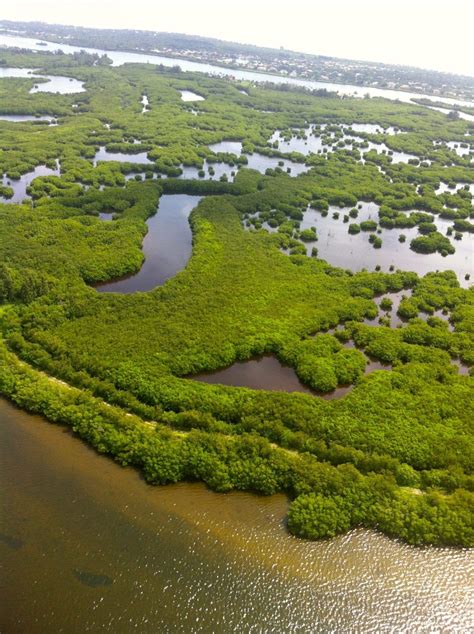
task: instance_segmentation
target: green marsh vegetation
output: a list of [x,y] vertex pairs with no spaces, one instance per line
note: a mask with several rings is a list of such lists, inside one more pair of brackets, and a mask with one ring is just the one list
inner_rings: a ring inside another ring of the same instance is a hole
[[[415,544],[473,545],[473,422],[472,376],[459,374],[454,360],[473,366],[474,296],[451,271],[433,272],[423,277],[406,270],[401,260],[394,272],[345,271],[306,253],[305,243],[318,239],[318,229],[299,229],[307,208],[327,215],[331,206],[356,210],[331,220],[336,224],[357,217],[344,231],[364,233],[366,249],[384,251],[386,238],[377,231],[419,230],[411,246],[422,253],[445,252],[447,264],[455,243],[436,228],[439,217],[470,239],[473,198],[468,188],[436,194],[440,182],[474,183],[473,169],[467,158],[434,141],[472,142],[468,123],[421,107],[374,99],[345,99],[245,85],[246,96],[232,82],[149,66],[91,66],[86,57],[2,52],[3,65],[35,68],[85,81],[85,92],[73,95],[29,94],[33,79],[0,79],[0,101],[4,114],[48,114],[57,118],[57,127],[35,122],[0,122],[0,169],[10,184],[39,165],[60,166],[60,175],[35,178],[23,204],[0,204],[0,297],[1,305],[0,391],[20,406],[71,427],[98,450],[142,470],[148,482],[164,483],[197,478],[216,490],[249,489],[264,494],[285,491],[291,499],[288,526],[293,533],[310,538],[329,537],[355,526],[372,527]],[[162,286],[146,293],[99,294],[92,285],[138,271],[143,263],[142,242],[161,195],[186,193],[205,197],[190,215],[194,250],[186,268]],[[354,386],[345,397],[328,401],[306,394],[262,391],[200,383],[188,377],[268,353],[292,367],[305,384],[324,394],[342,385]],[[394,163],[389,155],[370,150],[362,158],[358,147],[305,155],[281,152],[268,141],[277,129],[289,136],[311,124],[336,126],[355,123],[373,123],[402,130],[396,135],[357,132],[363,139],[420,157],[418,164]],[[224,163],[236,173],[233,181],[179,179],[184,166],[202,169],[205,163]],[[381,308],[389,311],[391,294],[406,291],[397,312],[405,320],[399,328],[364,323],[380,314],[374,298],[382,297]],[[252,152],[278,159],[265,174],[244,167]],[[242,141],[242,155],[212,152],[208,145],[226,140]],[[307,165],[309,171],[294,178],[277,164],[283,158]],[[100,147],[131,156],[129,161],[93,161]],[[368,221],[358,218],[360,201],[377,202],[379,216]],[[201,102],[183,103],[179,90],[191,90],[206,98]],[[363,374],[370,359],[391,365],[391,369]],[[145,151],[150,163],[138,166],[132,157]],[[98,218],[103,212],[114,214],[111,223]],[[148,96],[148,111],[142,112],[142,95]],[[143,180],[125,178],[138,170]]]

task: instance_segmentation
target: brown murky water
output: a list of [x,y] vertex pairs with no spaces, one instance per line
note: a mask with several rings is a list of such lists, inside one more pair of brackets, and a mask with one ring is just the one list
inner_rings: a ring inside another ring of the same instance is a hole
[[[265,356],[235,363],[228,367],[211,372],[204,372],[186,377],[188,378],[208,383],[267,390],[271,391],[300,392],[330,400],[343,397],[353,389],[354,385],[342,385],[327,393],[320,393],[313,390],[300,381],[293,367],[283,365],[277,358],[271,355]],[[369,360],[364,373],[368,374],[375,370],[389,370],[391,366],[385,365],[374,360]],[[354,347],[353,343],[349,342],[345,347]]]
[[213,384],[219,384],[256,389],[284,391],[289,392],[300,392],[308,394],[316,394],[301,382],[292,367],[281,364],[277,358],[269,354],[263,357],[235,363],[225,368],[211,372],[204,372],[187,378]]
[[162,488],[147,486],[132,469],[124,469],[94,452],[63,429],[15,409],[5,401],[0,401],[2,507],[0,537],[0,550],[3,567],[0,631],[6,633],[158,632],[466,632],[474,630],[473,602],[474,556],[470,551],[447,549],[414,549],[363,529],[326,542],[310,543],[290,537],[283,526],[288,503],[284,496],[260,497],[244,493],[214,494],[198,484],[183,484]]

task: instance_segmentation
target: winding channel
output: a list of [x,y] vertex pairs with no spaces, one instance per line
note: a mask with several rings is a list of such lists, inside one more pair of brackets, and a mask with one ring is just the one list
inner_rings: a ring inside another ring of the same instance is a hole
[[145,256],[145,260],[139,272],[133,275],[95,286],[99,292],[112,292],[126,294],[142,291],[148,291],[163,284],[186,266],[192,251],[192,234],[189,222],[189,215],[199,202],[202,197],[187,195],[163,195],[160,199],[157,213],[147,220],[148,231],[143,242],[143,252]]

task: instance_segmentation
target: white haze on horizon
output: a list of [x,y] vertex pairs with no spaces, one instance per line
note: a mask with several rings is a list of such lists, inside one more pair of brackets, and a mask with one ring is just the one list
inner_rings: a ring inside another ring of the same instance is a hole
[[323,1],[241,0],[235,2],[204,0],[183,0],[173,3],[150,0],[37,0],[16,0],[0,8],[0,19],[32,21],[104,28],[118,28],[173,32],[214,37],[224,40],[292,50],[342,58],[399,64],[474,76],[474,0],[452,0],[445,2],[434,0],[338,0]]

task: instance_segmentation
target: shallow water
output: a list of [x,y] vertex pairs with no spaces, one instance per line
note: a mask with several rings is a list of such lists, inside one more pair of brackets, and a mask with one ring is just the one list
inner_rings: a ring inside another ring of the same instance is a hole
[[[473,115],[457,110],[460,119],[472,122],[474,122],[474,115]],[[442,113],[448,115],[451,111],[448,106],[445,108],[433,106],[425,106],[431,109]],[[472,104],[471,106],[468,107],[472,107]]]
[[43,176],[59,175],[60,171],[59,164],[55,170],[42,165],[38,166],[32,171],[22,175],[19,180],[13,180],[8,178],[7,175],[3,175],[2,184],[11,187],[14,193],[12,198],[6,199],[0,197],[0,201],[15,203],[18,203],[27,198],[27,188],[36,177]]
[[[406,320],[401,318],[397,313],[401,300],[405,298],[410,298],[412,295],[412,289],[405,289],[400,292],[386,293],[380,296],[374,298],[374,301],[379,308],[379,313],[374,319],[364,319],[364,324],[378,326],[379,324],[379,318],[383,316],[388,316],[390,319],[390,328],[396,328],[406,323]],[[390,310],[383,310],[379,307],[384,298],[389,298],[392,302],[392,306]]]
[[349,632],[379,633],[404,632],[468,632],[474,629],[473,587],[474,555],[466,550],[409,547],[372,532],[359,530],[329,541],[313,543],[290,537],[284,527],[287,501],[283,495],[264,497],[244,493],[214,494],[198,484],[182,484],[165,487],[148,487],[132,469],[124,469],[94,452],[66,431],[18,410],[1,399],[0,408],[2,512],[0,550],[5,576],[1,614],[2,631],[41,634],[48,632],[82,633],[103,631],[124,634],[134,631],[147,633],[276,632],[312,633]]
[[363,132],[371,134],[386,134],[391,135],[400,134],[404,132],[399,129],[395,129],[394,127],[390,126],[386,128],[378,124],[360,123],[354,123],[349,126],[343,126],[346,127],[350,127],[355,132]]
[[[325,126],[321,126],[321,135],[313,135],[314,125],[295,133],[290,139],[285,140],[280,131],[277,129],[267,142],[271,144],[278,143],[277,149],[282,152],[298,152],[306,156],[312,153],[333,152],[339,149],[337,146],[340,140],[344,142],[344,149],[352,150],[353,146],[352,141],[359,143],[367,141],[364,138],[348,133],[349,126],[341,125],[340,130],[344,132],[344,136],[340,138],[336,137],[331,133],[330,139],[325,135],[324,130]],[[390,155],[391,159],[394,164],[402,162],[407,163],[411,159],[418,158],[414,155],[402,152],[393,151],[384,143],[376,143],[369,141],[367,147],[356,148],[363,154],[371,150]],[[382,133],[385,131],[372,124],[354,124],[351,126],[354,131],[373,132],[377,130]],[[391,128],[393,135],[396,132]],[[384,132],[388,134],[390,129]]]
[[242,142],[238,141],[230,141],[227,140],[209,145],[209,149],[215,153],[230,153],[239,156],[242,154]]
[[55,119],[50,116],[45,116],[23,115],[0,115],[0,120],[12,122],[46,121],[50,123]]
[[180,90],[181,96],[182,101],[186,102],[199,101],[203,101],[204,97],[193,92],[188,90]]
[[415,155],[391,150],[385,143],[375,143],[368,141],[368,148],[362,148],[360,152],[365,153],[371,150],[375,150],[379,153],[385,154],[389,155],[393,164],[402,163],[408,163],[410,159],[415,159],[420,158]]
[[[246,155],[248,163],[242,167],[257,170],[263,174],[268,169],[274,169],[279,168],[293,176],[307,172],[310,168],[303,163],[297,163],[288,159],[282,159],[279,157],[269,157],[257,152]],[[211,179],[217,180],[225,173],[229,181],[233,181],[234,177],[231,172],[237,173],[238,168],[237,164],[232,166],[222,162],[210,163],[205,160],[203,168],[205,175],[201,178],[198,173],[201,168],[190,166],[181,166],[183,172],[180,178],[189,179]],[[212,151],[217,152],[230,152],[234,154],[241,154],[241,143],[237,143],[225,141],[223,142],[209,146]],[[214,175],[209,174],[209,168],[213,168],[215,172]],[[214,149],[217,146],[222,149]]]
[[111,161],[146,164],[153,164],[154,162],[147,158],[147,152],[130,153],[112,152],[107,151],[105,147],[101,145],[94,158],[94,166],[96,166],[98,161]]
[[62,76],[42,75],[32,69],[3,67],[0,66],[0,79],[10,77],[35,79],[46,79],[49,81],[36,84],[31,88],[30,93],[43,92],[66,94],[85,92],[84,83],[76,79]]
[[30,93],[43,92],[66,94],[85,92],[84,83],[75,79],[62,76],[45,76],[48,80],[48,82],[36,84],[30,91]]
[[459,359],[453,359],[451,362],[453,366],[455,366],[459,374],[465,376],[469,375],[470,371],[470,367]]
[[298,392],[309,394],[315,393],[300,381],[293,368],[282,365],[276,357],[269,355],[247,361],[237,362],[226,368],[212,372],[207,372],[188,377],[194,380],[210,383],[275,391]]
[[[248,163],[245,167],[258,170],[263,173],[269,168],[274,169],[278,167],[287,172],[293,177],[310,170],[304,163],[297,163],[290,160],[277,157],[268,157],[255,151],[252,155],[247,155]],[[231,165],[221,162],[212,162],[204,161],[203,168],[181,165],[182,173],[179,178],[186,179],[209,179],[218,180],[224,173],[230,182],[235,178],[232,173],[237,171],[238,165]],[[94,157],[94,166],[100,161],[113,161],[143,164],[153,164],[152,160],[148,159],[147,152],[142,152],[131,154],[119,152],[110,152],[102,145]],[[242,155],[242,142],[223,141],[209,146],[214,153],[223,152]],[[146,173],[134,172],[125,176],[128,179],[133,178],[137,173],[144,177]],[[199,175],[200,170],[204,170],[204,176]],[[214,170],[214,174],[210,173],[208,169]]]
[[308,171],[310,168],[303,163],[297,163],[287,159],[283,159],[279,157],[271,157],[255,152],[253,154],[247,155],[248,163],[246,167],[257,170],[263,173],[268,169],[275,169],[278,167],[292,176],[297,176]]
[[147,220],[148,232],[143,241],[143,252],[145,256],[145,260],[139,272],[133,275],[117,280],[95,286],[99,292],[113,292],[125,294],[141,291],[148,291],[162,284],[185,267],[191,255],[192,247],[192,235],[188,219],[190,213],[200,200],[200,196],[180,195],[163,195],[160,199],[157,213]]
[[[368,242],[369,232],[362,231],[357,235],[348,234],[348,224],[370,219],[378,221],[378,206],[374,203],[361,203],[362,207],[356,219],[350,219],[350,223],[343,223],[343,216],[349,212],[349,208],[330,207],[328,215],[324,218],[321,213],[310,209],[306,211],[300,229],[316,226],[319,241],[306,243],[307,253],[310,254],[314,245],[318,250],[318,257],[336,266],[358,271],[364,268],[373,271],[376,265],[380,265],[383,271],[388,271],[390,266],[404,270],[414,271],[421,275],[437,270],[454,270],[461,284],[465,284],[465,275],[474,273],[473,246],[473,235],[465,233],[461,241],[452,240],[456,250],[455,254],[444,257],[438,253],[430,254],[419,254],[410,249],[410,241],[419,235],[417,227],[409,229],[382,229],[380,236],[383,243],[381,249],[374,249]],[[445,235],[448,227],[452,226],[452,222],[435,216],[435,222],[440,232]],[[401,233],[407,237],[405,243],[400,243],[398,238]],[[331,218],[334,212],[340,212],[339,220]]]
[[[358,234],[352,235],[348,233],[348,224],[371,220],[378,222],[378,205],[374,203],[358,202],[362,206],[356,219],[351,218],[347,224],[343,222],[344,215],[349,215],[351,208],[347,207],[342,208],[331,206],[327,216],[323,216],[320,212],[309,208],[304,213],[300,226],[301,230],[316,227],[318,240],[304,243],[307,255],[311,256],[313,247],[318,249],[318,258],[325,260],[334,266],[358,272],[363,269],[372,270],[378,265],[382,271],[389,272],[391,268],[417,272],[421,276],[431,271],[453,270],[462,286],[469,286],[470,282],[466,278],[466,273],[472,277],[474,273],[474,235],[464,232],[461,240],[451,240],[456,250],[454,254],[443,257],[439,253],[429,254],[419,254],[410,249],[410,241],[420,235],[417,227],[409,229],[381,229],[382,248],[375,250],[368,241],[371,231],[362,231]],[[434,216],[434,222],[441,234],[446,235],[447,229],[452,226],[453,221]],[[264,222],[261,227],[271,233],[278,231]],[[403,244],[398,239],[402,233],[407,237]],[[333,218],[334,213],[340,214],[338,219]]]
[[311,153],[319,153],[324,150],[332,151],[332,147],[324,144],[321,137],[309,134],[310,130],[303,130],[307,138],[298,138],[296,135],[287,141],[282,137],[280,132],[278,129],[270,138],[268,142],[273,145],[276,141],[278,144],[278,150],[282,152],[298,152],[306,156]]
[[463,182],[459,182],[455,183],[455,187],[450,189],[449,184],[441,181],[438,188],[435,192],[437,195],[445,192],[454,193],[467,186],[472,195],[474,196],[474,184],[465,183]]
[[[343,385],[328,393],[318,393],[301,382],[293,368],[282,364],[275,356],[266,355],[261,357],[252,359],[247,361],[237,362],[228,367],[211,372],[205,372],[186,377],[187,378],[212,384],[219,384],[237,387],[244,387],[271,391],[298,392],[329,400],[337,399],[343,397],[353,389],[354,385]],[[368,360],[365,370],[365,375],[375,370],[390,369],[390,367],[375,360]],[[354,347],[351,342],[345,347]]]
[[470,154],[471,150],[468,144],[468,147],[461,147],[461,144],[458,142],[452,141],[445,144],[451,149],[455,151],[458,156],[467,156]]
[[[181,166],[182,174],[178,177],[181,179],[213,180],[219,180],[221,176],[226,175],[229,182],[233,182],[236,173],[238,169],[236,165],[232,166],[221,162],[211,163],[207,161],[204,161],[203,167],[199,168],[192,166]],[[199,172],[204,170],[204,175],[200,176]]]
[[[183,179],[212,180],[219,180],[224,174],[229,182],[233,182],[235,175],[240,167],[246,167],[250,169],[254,169],[263,173],[268,169],[274,169],[279,168],[286,172],[293,177],[306,172],[311,169],[303,163],[297,163],[287,159],[282,159],[278,157],[268,157],[262,154],[254,152],[252,155],[246,155],[248,160],[248,164],[243,166],[237,165],[230,165],[226,163],[205,161],[202,167],[180,165],[182,172],[178,178]],[[153,163],[147,157],[146,153],[136,154],[114,153],[107,152],[101,147],[101,151],[96,154],[96,161],[100,156],[100,160],[116,160],[122,162]],[[126,180],[133,179],[137,174],[145,179],[145,172],[135,171],[125,175]],[[167,176],[161,173],[160,178],[165,178]],[[212,150],[215,151],[227,151],[225,150]],[[153,178],[158,177],[154,174]],[[202,175],[198,172],[204,172]]]
[[99,215],[99,219],[103,220],[104,221],[112,221],[113,219],[114,213],[112,212],[100,212]]

